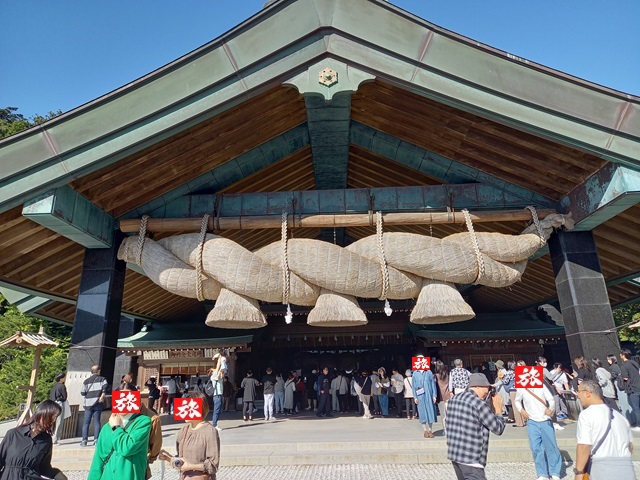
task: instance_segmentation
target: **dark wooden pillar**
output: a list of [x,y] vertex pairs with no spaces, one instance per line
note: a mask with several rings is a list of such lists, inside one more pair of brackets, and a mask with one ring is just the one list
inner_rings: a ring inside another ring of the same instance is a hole
[[561,312],[563,317],[569,350],[572,359],[581,354],[589,361],[593,358],[598,358],[605,363],[607,354],[617,354],[620,348],[617,332],[605,333],[592,333],[611,329],[615,327],[604,278],[602,274],[595,243],[591,232],[571,232],[559,231],[550,236],[549,245]]
[[72,335],[72,342],[75,346],[70,349],[67,368],[67,384],[70,404],[82,404],[79,392],[82,381],[89,376],[91,366],[96,364],[101,366],[101,373],[109,382],[113,381],[115,363],[126,267],[125,262],[118,260],[116,254],[122,239],[120,235],[116,235],[113,247],[102,249],[86,249],[85,254]]

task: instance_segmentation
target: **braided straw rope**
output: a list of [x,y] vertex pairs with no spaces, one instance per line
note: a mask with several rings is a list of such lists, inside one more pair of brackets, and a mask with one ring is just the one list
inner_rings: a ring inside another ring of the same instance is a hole
[[290,289],[290,274],[288,262],[288,251],[287,247],[288,233],[288,222],[287,213],[283,211],[282,216],[281,235],[282,257],[282,303],[289,305]]
[[[423,301],[416,304],[411,320],[416,323],[430,323],[459,320],[472,314],[472,310],[463,311],[464,301],[458,297],[456,309],[451,307],[455,289],[444,283],[474,283],[496,288],[511,285],[520,279],[530,256],[540,248],[540,230],[546,239],[555,228],[572,226],[569,218],[560,214],[550,215],[516,235],[474,231],[470,213],[463,211],[469,232],[452,234],[442,239],[405,232],[382,232],[382,213],[377,214],[377,234],[363,238],[344,248],[325,241],[309,239],[286,239],[288,216],[283,215],[283,237],[253,253],[230,239],[206,234],[207,216],[202,221],[202,232],[166,237],[156,241],[145,237],[146,219],[140,222],[140,236],[125,238],[118,251],[118,259],[140,264],[152,281],[175,294],[191,298],[199,291],[198,298],[218,299],[212,324],[226,328],[251,328],[267,324],[260,312],[258,301],[315,306],[318,325],[334,326],[364,324],[367,317],[360,311],[355,298],[409,299],[419,295]],[[447,301],[432,302],[434,295]]]
[[545,245],[546,241],[543,230],[540,223],[535,207],[531,206],[524,207],[531,212],[532,220],[535,225],[537,233],[540,239],[541,245]]
[[484,276],[485,274],[485,265],[483,257],[479,246],[477,237],[474,229],[469,211],[467,209],[463,209],[462,212],[464,216],[466,225],[469,232],[470,237],[473,249],[475,254],[478,267],[478,273],[475,280],[474,280],[473,284],[479,284]]
[[138,238],[137,243],[136,258],[135,262],[138,266],[142,267],[142,253],[144,245],[146,233],[147,226],[149,215],[143,215],[141,219],[140,224]]
[[380,265],[382,276],[382,291],[379,300],[387,300],[387,297],[389,289],[389,273],[385,257],[383,233],[383,221],[382,212],[378,211],[376,214],[376,233],[379,257]]
[[199,240],[197,248],[196,271],[196,291],[197,299],[201,302],[205,300],[203,292],[202,284],[203,274],[203,267],[202,263],[204,244],[206,239],[206,235],[208,226],[209,215],[205,214],[202,219],[200,232],[199,235]]

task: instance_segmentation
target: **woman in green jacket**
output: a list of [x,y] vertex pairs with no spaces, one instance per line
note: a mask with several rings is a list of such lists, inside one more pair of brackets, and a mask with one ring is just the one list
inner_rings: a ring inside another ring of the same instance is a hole
[[[148,442],[152,424],[151,420],[148,416],[139,414],[112,414],[108,424],[104,425],[101,431],[87,480],[145,480],[147,461]],[[119,390],[136,390],[135,385],[125,384]]]

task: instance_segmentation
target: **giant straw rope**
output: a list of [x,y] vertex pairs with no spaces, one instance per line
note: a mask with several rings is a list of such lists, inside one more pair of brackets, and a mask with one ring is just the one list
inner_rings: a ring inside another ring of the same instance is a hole
[[287,239],[286,215],[283,215],[282,241],[273,243],[253,252],[224,237],[206,233],[208,216],[203,219],[200,233],[176,235],[156,241],[145,237],[146,218],[142,220],[139,236],[126,238],[119,249],[118,259],[138,264],[152,281],[172,293],[190,298],[217,300],[207,318],[207,325],[225,328],[254,328],[267,325],[257,301],[314,306],[308,317],[308,324],[335,327],[367,324],[366,316],[355,298],[403,299],[418,298],[410,319],[419,324],[446,323],[471,319],[475,315],[453,284],[477,284],[493,287],[506,287],[520,280],[529,258],[546,242],[554,228],[562,226],[572,227],[571,219],[555,213],[539,222],[535,209],[531,208],[533,223],[521,235],[475,232],[468,212],[464,211],[468,231],[451,235],[441,239],[412,233],[382,232],[382,214],[376,216],[376,233],[345,247],[314,239]]

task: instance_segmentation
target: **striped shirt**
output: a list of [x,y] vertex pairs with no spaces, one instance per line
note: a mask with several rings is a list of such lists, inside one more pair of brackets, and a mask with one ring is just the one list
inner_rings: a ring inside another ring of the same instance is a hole
[[107,379],[99,375],[95,374],[84,380],[80,393],[84,397],[83,406],[86,409],[95,405],[102,394],[106,394],[108,389]]
[[446,415],[446,436],[448,448],[448,458],[453,462],[468,465],[478,465],[484,467],[486,464],[490,431],[498,435],[503,433],[505,426],[505,422],[503,418],[495,415],[486,402],[482,400],[472,391],[465,391],[453,397],[448,403]]

